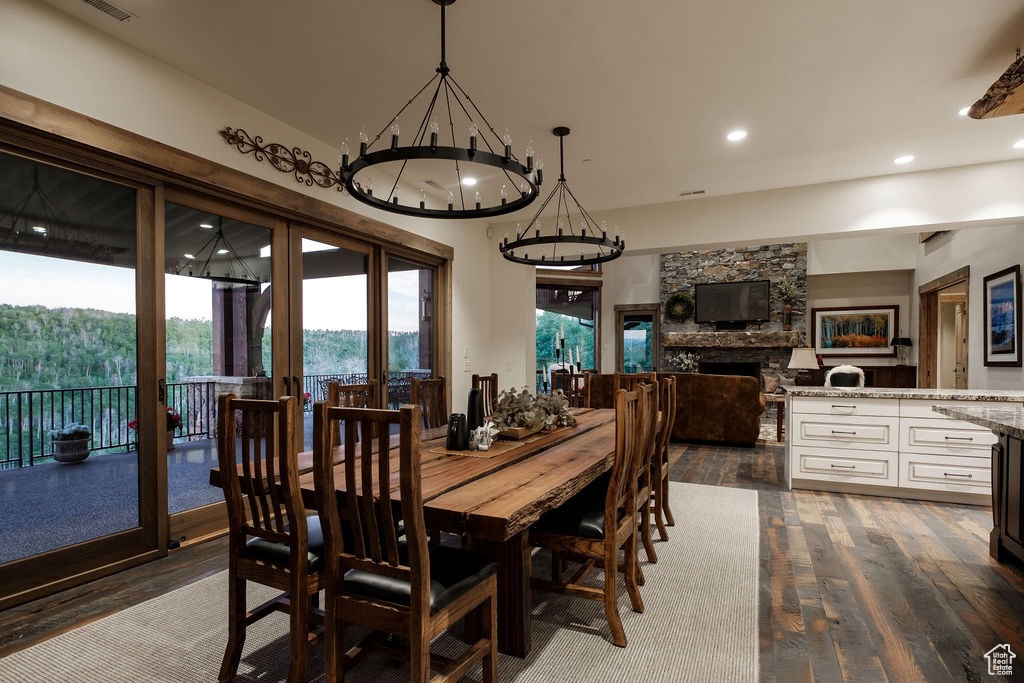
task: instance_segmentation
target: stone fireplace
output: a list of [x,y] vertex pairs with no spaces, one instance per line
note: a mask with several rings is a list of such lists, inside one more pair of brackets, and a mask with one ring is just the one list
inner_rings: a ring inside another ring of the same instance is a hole
[[[791,243],[670,253],[661,255],[660,291],[662,304],[677,291],[693,295],[693,283],[739,281],[763,279],[771,281],[770,320],[764,323],[748,323],[743,330],[718,331],[711,325],[698,325],[691,317],[684,321],[666,319],[662,320],[663,371],[673,371],[669,359],[682,352],[696,353],[701,359],[701,372],[716,374],[740,374],[758,377],[762,374],[792,376],[792,372],[787,369],[792,349],[804,345],[805,329],[807,266],[807,243]],[[776,285],[784,279],[797,285],[798,296],[792,303],[792,330],[783,330],[783,301]]]

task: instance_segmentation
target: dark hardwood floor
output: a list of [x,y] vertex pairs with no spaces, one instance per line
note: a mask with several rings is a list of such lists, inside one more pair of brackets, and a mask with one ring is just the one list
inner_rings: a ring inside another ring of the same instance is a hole
[[[742,448],[675,446],[683,451],[672,472],[672,480],[758,490],[761,525],[759,619],[761,681],[990,681],[983,653],[1005,642],[1021,657],[1016,668],[1024,671],[1024,573],[1017,567],[994,562],[987,554],[990,512],[988,508],[841,494],[781,490],[783,449],[780,445]],[[0,613],[0,657],[226,568],[225,540],[219,539],[174,551],[169,557]]]

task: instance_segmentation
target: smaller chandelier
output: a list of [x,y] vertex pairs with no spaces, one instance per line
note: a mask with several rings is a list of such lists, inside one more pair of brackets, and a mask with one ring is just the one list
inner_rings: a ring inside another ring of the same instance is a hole
[[[527,146],[525,166],[514,154],[509,130],[500,136],[451,73],[446,61],[445,7],[456,0],[431,0],[441,7],[441,58],[435,74],[391,119],[372,141],[364,130],[360,134],[358,156],[350,161],[351,150],[346,140],[341,146],[339,175],[347,190],[356,200],[388,212],[428,218],[484,218],[506,214],[524,208],[536,198],[542,175],[540,159],[535,168],[532,147]],[[412,116],[406,112],[425,95],[429,95],[417,127],[403,147],[400,142]],[[460,141],[468,141],[468,147],[457,146]]]
[[[577,200],[568,186],[564,173],[564,139],[570,132],[570,128],[562,126],[553,129],[553,134],[559,137],[560,155],[560,176],[556,185],[535,214],[524,231],[518,231],[513,241],[506,234],[498,249],[506,260],[536,266],[576,266],[591,265],[609,261],[620,257],[625,247],[625,241],[618,232],[610,239],[605,223],[599,226]],[[545,231],[540,215],[557,195],[556,213],[551,223],[551,230]]]

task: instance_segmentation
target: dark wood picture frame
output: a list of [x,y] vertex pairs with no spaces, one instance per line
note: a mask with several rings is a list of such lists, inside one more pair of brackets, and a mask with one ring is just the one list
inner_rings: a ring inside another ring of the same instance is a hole
[[[899,330],[898,311],[899,307],[895,305],[878,306],[834,307],[813,308],[811,312],[812,325],[811,329],[812,345],[816,354],[824,356],[864,357],[883,357],[896,355],[896,349],[890,343]],[[852,338],[852,344],[836,340]]]
[[983,279],[983,307],[984,365],[988,367],[1021,367],[1022,363],[1020,334],[1022,325],[1021,297],[1022,299],[1021,266],[1017,264],[987,276]]

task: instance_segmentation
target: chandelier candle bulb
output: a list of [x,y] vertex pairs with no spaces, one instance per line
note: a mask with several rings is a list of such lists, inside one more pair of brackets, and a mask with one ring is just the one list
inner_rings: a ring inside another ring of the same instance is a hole
[[480,209],[481,205],[481,196],[479,192],[475,192],[475,204],[477,209]]
[[421,209],[425,208],[425,192],[421,189],[420,206]]
[[340,147],[340,166],[343,171],[348,168],[349,164],[350,149],[346,138],[342,143]]
[[453,192],[450,191],[448,195],[448,210],[451,211],[453,210],[454,202],[454,197]]
[[367,148],[369,142],[369,138],[364,128],[360,131],[359,135],[360,143],[360,156],[364,156],[366,154]]
[[503,205],[507,203],[508,196],[506,186],[502,184],[500,192],[501,204]]
[[472,123],[469,128],[469,142],[471,154],[477,152],[477,138],[479,130],[477,125],[474,123]]
[[436,119],[432,119],[429,125],[430,135],[430,147],[436,149],[438,141],[439,125]]
[[390,128],[391,136],[391,149],[394,150],[398,148],[398,143],[400,131],[399,125],[397,119],[392,124]]
[[527,159],[527,167],[528,171],[534,171],[534,157],[535,151],[531,139],[525,151]]

